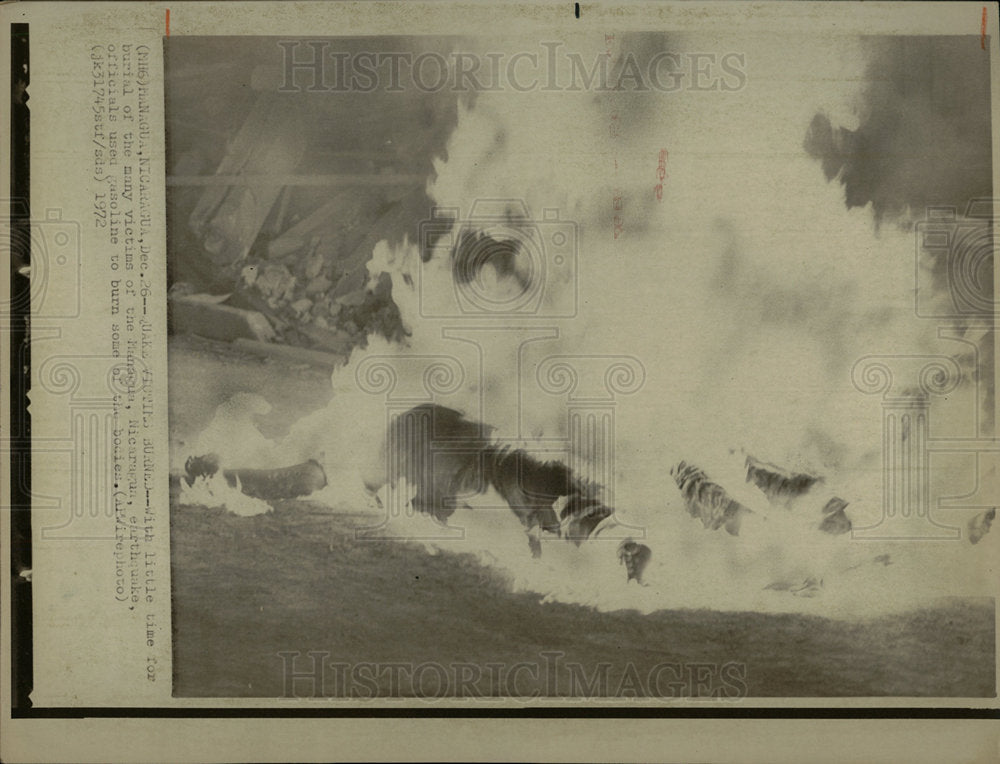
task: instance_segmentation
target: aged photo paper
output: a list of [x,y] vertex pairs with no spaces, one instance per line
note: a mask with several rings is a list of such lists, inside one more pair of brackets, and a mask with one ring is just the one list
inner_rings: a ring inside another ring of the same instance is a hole
[[976,3],[43,3],[1,5],[11,87],[4,242],[10,260],[2,305],[9,391],[3,402],[3,715],[5,760],[495,759],[988,761],[996,758],[999,445],[996,435],[996,8]]

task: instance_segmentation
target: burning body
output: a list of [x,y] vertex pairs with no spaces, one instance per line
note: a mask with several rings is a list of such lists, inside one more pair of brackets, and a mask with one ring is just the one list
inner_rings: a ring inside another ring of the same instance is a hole
[[[526,451],[495,440],[493,426],[470,419],[457,410],[434,404],[423,404],[398,415],[389,425],[380,450],[381,475],[365,479],[365,487],[373,496],[386,486],[410,488],[410,508],[445,524],[458,508],[492,490],[504,501],[523,528],[533,557],[542,556],[542,538],[562,539],[578,546],[617,527],[614,509],[602,499],[602,488],[579,477],[561,461],[541,460]],[[730,535],[739,536],[741,523],[755,511],[734,499],[697,466],[682,461],[670,469],[686,508],[708,531],[724,528]],[[228,485],[251,497],[268,501],[306,496],[327,486],[325,472],[316,461],[273,470],[229,469],[221,471]],[[791,473],[748,456],[746,463],[746,481],[758,488],[771,504],[787,506],[792,500],[809,492],[821,478]],[[644,583],[644,573],[655,552],[643,542],[626,536],[617,547],[617,559],[626,569],[626,582]],[[839,535],[852,529],[842,500],[835,497],[825,503],[815,526],[820,533]],[[185,476],[189,486],[200,477],[211,477],[220,471],[220,458],[212,454],[188,459]]]
[[[540,461],[524,450],[512,448],[492,441],[492,426],[470,420],[456,410],[437,405],[426,404],[414,408],[397,417],[389,427],[383,449],[386,470],[385,481],[394,484],[403,479],[417,489],[410,506],[445,523],[462,500],[493,489],[504,500],[523,527],[533,556],[541,556],[541,533],[550,533],[578,545],[599,535],[614,524],[614,510],[600,499],[601,487],[582,480],[560,461]],[[644,568],[651,555],[649,548],[631,539],[625,539],[618,547],[619,560],[628,568],[628,580],[641,581]],[[366,487],[372,491],[379,490],[380,485],[369,483]]]
[[[456,509],[475,497],[493,489],[504,501],[525,530],[533,558],[542,556],[542,533],[578,545],[616,526],[613,509],[600,499],[601,487],[578,478],[569,467],[558,461],[541,461],[526,451],[498,443],[491,437],[494,427],[470,420],[458,411],[439,405],[424,404],[399,415],[389,427],[381,448],[382,477],[365,479],[365,489],[374,496],[385,486],[407,485],[414,491],[409,506],[445,524]],[[279,469],[223,468],[217,453],[190,457],[185,464],[186,485],[221,474],[227,485],[250,497],[267,501],[304,497],[328,486],[324,469],[315,460]],[[648,547],[627,537],[618,547],[618,560],[627,567],[628,579],[642,582],[642,573],[652,554]]]
[[[381,494],[408,502],[410,509],[445,525],[458,508],[472,508],[475,497],[494,492],[518,520],[534,558],[542,557],[542,539],[565,540],[578,547],[601,536],[618,540],[617,559],[626,569],[626,582],[644,583],[662,538],[649,544],[628,535],[605,496],[605,487],[584,479],[563,462],[547,460],[496,439],[493,425],[469,419],[462,411],[436,404],[422,404],[394,417],[381,439],[372,438],[365,448],[353,440],[330,461],[340,470],[354,459],[370,496]],[[480,319],[486,307],[522,308],[521,300],[537,292],[542,301],[531,310],[559,306],[557,283],[571,292],[557,277],[535,284],[546,273],[542,231],[565,248],[568,234],[559,221],[533,222],[514,204],[497,211],[499,234],[450,219],[435,222],[454,244],[435,245],[431,266],[416,280],[411,269],[421,267],[418,252],[405,246],[397,251],[380,244],[368,267],[373,277],[392,274],[392,295],[411,334],[407,349],[437,349],[439,328],[424,329],[423,315],[452,317],[477,308]],[[681,505],[710,532],[724,527],[729,536],[752,536],[751,523],[767,538],[785,538],[791,546],[811,546],[803,536],[826,537],[845,535],[853,529],[845,501],[824,491],[822,475],[791,471],[746,455],[741,477],[723,465],[729,491],[698,464],[682,460],[661,465],[673,478]],[[276,470],[229,469],[222,473],[230,487],[263,501],[304,496],[326,486],[326,474],[316,461]],[[810,572],[797,580],[772,581],[767,587],[813,597],[823,586],[822,575]],[[350,386],[335,413],[316,431],[335,432],[358,413]],[[211,476],[220,470],[218,457],[208,456],[189,459],[186,471],[189,486],[199,476]],[[988,530],[996,512],[973,519],[968,538],[975,544]],[[564,265],[573,259],[556,246],[551,259]],[[340,377],[357,385],[357,375],[346,371]],[[459,300],[456,304],[430,299],[435,295]],[[782,530],[794,518],[795,534]],[[888,554],[873,559],[889,565]],[[299,450],[302,459],[319,454]],[[493,380],[502,392],[504,379]],[[382,440],[376,457],[375,440]]]

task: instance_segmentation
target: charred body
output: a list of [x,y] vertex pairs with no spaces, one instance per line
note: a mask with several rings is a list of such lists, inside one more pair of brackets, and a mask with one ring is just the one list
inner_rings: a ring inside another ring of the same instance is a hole
[[[533,557],[542,556],[542,533],[579,545],[598,538],[617,525],[614,510],[602,498],[603,487],[584,480],[562,461],[540,459],[528,451],[498,442],[490,425],[467,418],[461,411],[434,404],[424,404],[408,410],[393,419],[385,434],[379,460],[385,467],[376,479],[364,481],[367,489],[374,494],[388,483],[395,487],[404,481],[411,492],[410,507],[445,524],[459,506],[469,506],[471,498],[494,490],[522,525]],[[842,535],[853,530],[844,499],[832,495],[823,503],[812,501],[825,478],[802,472],[793,472],[748,455],[745,462],[745,482],[759,490],[765,502],[782,513],[813,512],[812,527],[823,534]],[[305,497],[327,486],[327,474],[316,460],[276,469],[222,468],[220,457],[212,453],[187,459],[184,478],[188,485],[220,474],[227,484],[247,495],[267,501]],[[731,536],[739,536],[743,525],[756,512],[733,497],[697,465],[681,460],[670,471],[687,512],[709,530],[725,529]],[[654,552],[645,544],[627,536],[617,546],[617,559],[626,570],[627,580],[643,585]],[[995,506],[974,516],[967,524],[967,541],[976,545],[988,534],[997,514]],[[802,581],[780,581],[765,588],[792,592],[796,596],[815,596],[824,588],[822,578],[810,577]],[[873,559],[878,564],[891,564],[887,554]],[[768,513],[764,507],[753,504],[759,512]]]
[[[444,523],[465,500],[492,489],[506,502],[525,530],[533,557],[541,556],[540,532],[545,531],[578,545],[597,536],[613,518],[614,510],[600,499],[600,488],[581,479],[564,463],[553,460],[540,460],[524,450],[496,443],[492,437],[494,427],[467,418],[460,412],[440,405],[424,404],[399,415],[388,428],[384,449],[388,482],[395,484],[404,478],[416,491],[410,505]],[[628,580],[642,581],[643,570],[651,557],[651,551],[643,544],[629,540],[619,547],[619,560],[629,568]],[[371,491],[381,486],[369,485]]]

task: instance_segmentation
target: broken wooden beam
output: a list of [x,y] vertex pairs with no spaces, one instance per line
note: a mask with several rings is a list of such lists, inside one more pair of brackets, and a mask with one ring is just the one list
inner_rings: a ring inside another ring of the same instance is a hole
[[260,313],[214,302],[205,295],[191,295],[189,296],[173,296],[168,299],[171,322],[175,333],[180,332],[194,334],[211,339],[230,341],[243,337],[264,343],[275,338],[275,332],[267,319]]
[[239,337],[233,344],[236,349],[262,356],[280,359],[288,362],[308,364],[326,369],[333,369],[341,366],[347,361],[347,355],[340,355],[293,346],[252,340]]
[[275,182],[297,167],[305,154],[306,139],[302,124],[302,109],[274,94],[260,96],[213,176],[171,176],[206,181],[181,185],[206,185],[205,190],[189,219],[189,224],[214,262],[220,265],[227,265],[243,259],[249,251],[285,183]]

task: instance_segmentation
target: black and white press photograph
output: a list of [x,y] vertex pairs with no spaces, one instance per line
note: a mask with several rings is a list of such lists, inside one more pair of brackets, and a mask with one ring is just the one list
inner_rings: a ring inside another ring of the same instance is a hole
[[995,435],[993,130],[989,49],[972,24],[967,35],[863,35],[854,30],[633,32],[568,25],[560,35],[511,26],[488,36],[281,36],[170,35],[163,38],[168,366],[171,696],[180,699],[280,699],[322,706],[715,705],[830,699],[996,699],[997,449]]

